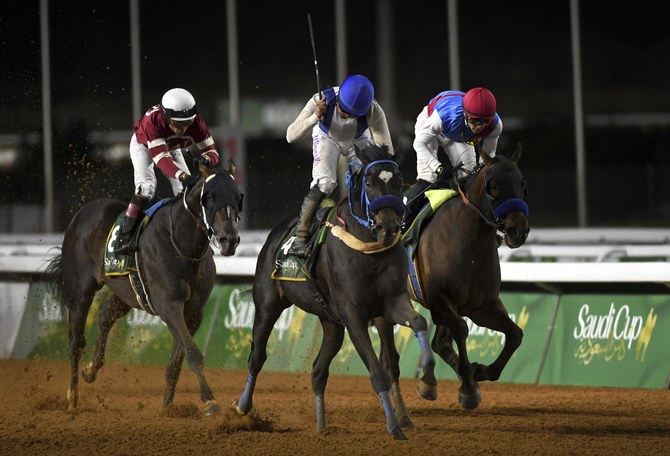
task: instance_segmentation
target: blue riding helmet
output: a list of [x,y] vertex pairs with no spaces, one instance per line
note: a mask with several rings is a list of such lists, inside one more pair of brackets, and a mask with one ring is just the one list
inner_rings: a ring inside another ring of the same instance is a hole
[[340,87],[339,94],[339,102],[342,109],[348,113],[358,117],[363,116],[367,113],[370,108],[374,95],[374,88],[369,79],[361,75],[355,75],[347,77]]

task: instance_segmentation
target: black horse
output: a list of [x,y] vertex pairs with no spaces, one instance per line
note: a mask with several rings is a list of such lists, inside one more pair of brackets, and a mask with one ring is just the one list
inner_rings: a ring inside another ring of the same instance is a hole
[[[213,288],[216,271],[210,243],[218,247],[223,256],[233,255],[239,243],[237,224],[242,201],[242,196],[232,177],[236,166],[229,160],[228,169],[199,167],[202,177],[195,186],[156,212],[139,241],[139,250],[136,255],[138,269],[145,285],[150,306],[146,310],[159,316],[167,325],[174,339],[170,361],[167,367],[164,408],[172,403],[184,356],[199,380],[201,396],[207,415],[220,413],[220,408],[203,374],[203,355],[191,338],[202,322],[204,306]],[[46,270],[51,290],[60,300],[69,322],[69,352],[71,364],[71,378],[67,396],[70,410],[75,410],[78,400],[78,373],[79,363],[85,344],[85,323],[95,292],[105,285],[113,292],[113,298],[101,304],[98,324],[100,331],[92,361],[82,370],[82,377],[88,382],[94,381],[99,369],[103,366],[107,337],[115,321],[127,314],[132,307],[141,309],[128,276],[106,276],[104,272],[104,250],[115,240],[114,236],[108,237],[109,230],[117,217],[127,207],[122,201],[106,198],[87,203],[77,212],[65,231],[61,253],[52,260]]]
[[[313,364],[312,385],[316,403],[317,433],[326,428],[324,394],[331,361],[342,347],[345,327],[353,344],[369,371],[373,388],[380,397],[386,417],[387,429],[397,440],[406,438],[401,428],[401,422],[394,413],[390,395],[393,380],[397,381],[397,375],[385,371],[377,358],[368,333],[369,322],[375,318],[410,327],[416,334],[422,350],[421,365],[424,369],[426,382],[433,378],[434,359],[429,347],[426,320],[412,308],[406,285],[408,266],[400,236],[400,226],[405,208],[401,201],[402,178],[397,165],[385,147],[371,146],[355,152],[362,164],[349,164],[349,197],[338,206],[338,225],[331,224],[325,242],[318,253],[314,270],[314,282],[281,281],[272,279],[277,250],[291,245],[285,239],[297,219],[287,219],[273,229],[259,255],[253,286],[255,312],[251,350],[248,361],[248,379],[242,395],[234,404],[238,414],[245,415],[252,409],[252,399],[257,377],[267,357],[266,346],[273,327],[283,310],[294,304],[307,312],[318,316],[324,332],[320,350]],[[397,366],[398,354],[391,336],[391,340],[386,339],[383,358],[394,357]],[[340,210],[348,202],[348,209]]]
[[[486,154],[481,154],[482,163],[459,190],[461,196],[449,200],[436,211],[421,233],[416,251],[415,263],[423,296],[423,305],[430,311],[436,330],[431,346],[434,351],[452,367],[462,381],[458,401],[464,409],[475,409],[482,399],[477,381],[497,380],[509,360],[522,341],[523,332],[510,318],[499,296],[501,277],[496,235],[503,232],[506,245],[512,249],[524,245],[529,231],[526,181],[517,165],[522,153],[520,144],[510,158],[501,154],[492,159]],[[469,362],[466,346],[468,327],[462,316],[466,316],[478,325],[502,332],[505,336],[505,345],[497,359],[489,366]],[[418,391],[424,398],[434,400],[437,396],[435,385],[431,378],[421,380]],[[453,341],[457,343],[458,353],[454,352]]]

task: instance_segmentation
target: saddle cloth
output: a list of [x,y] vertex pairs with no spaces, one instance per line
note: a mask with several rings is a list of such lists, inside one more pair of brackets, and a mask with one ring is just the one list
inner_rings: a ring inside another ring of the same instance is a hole
[[[125,211],[119,215],[109,231],[106,244],[104,260],[104,272],[106,276],[126,275],[133,271],[138,271],[135,262],[135,257],[132,253],[127,255],[115,253],[110,242],[116,230],[120,230],[125,216]],[[145,215],[133,234],[131,243],[137,243],[142,232],[158,209],[167,204],[172,199],[162,199],[145,211]]]
[[329,221],[335,217],[336,207],[326,207],[320,209],[314,218],[309,230],[309,243],[311,252],[307,258],[302,258],[288,253],[288,252],[296,237],[296,226],[292,227],[285,236],[280,247],[277,251],[275,259],[275,268],[271,277],[275,280],[298,281],[305,281],[313,276],[312,269],[316,260],[319,248],[325,241],[328,227],[323,224],[327,219]]
[[408,284],[411,299],[422,304],[424,301],[415,263],[415,250],[420,237],[420,233],[435,212],[440,206],[459,193],[452,189],[436,189],[426,191],[425,194],[428,201],[416,217],[412,224],[403,235],[403,239],[405,243],[409,267]]

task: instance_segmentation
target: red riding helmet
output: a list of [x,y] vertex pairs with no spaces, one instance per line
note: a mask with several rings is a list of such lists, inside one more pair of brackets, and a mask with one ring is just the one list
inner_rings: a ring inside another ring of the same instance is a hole
[[471,118],[480,119],[485,119],[492,120],[496,112],[496,100],[492,92],[485,88],[481,87],[477,87],[470,90],[466,93],[463,99],[463,107],[466,115]]

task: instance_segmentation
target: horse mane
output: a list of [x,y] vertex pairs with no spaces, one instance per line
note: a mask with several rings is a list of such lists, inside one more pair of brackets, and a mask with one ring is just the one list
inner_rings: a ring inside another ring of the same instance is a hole
[[361,149],[356,146],[355,149],[357,157],[361,160],[362,163],[370,163],[374,161],[381,160],[394,160],[395,162],[393,155],[390,155],[388,146],[385,145],[369,144]]

